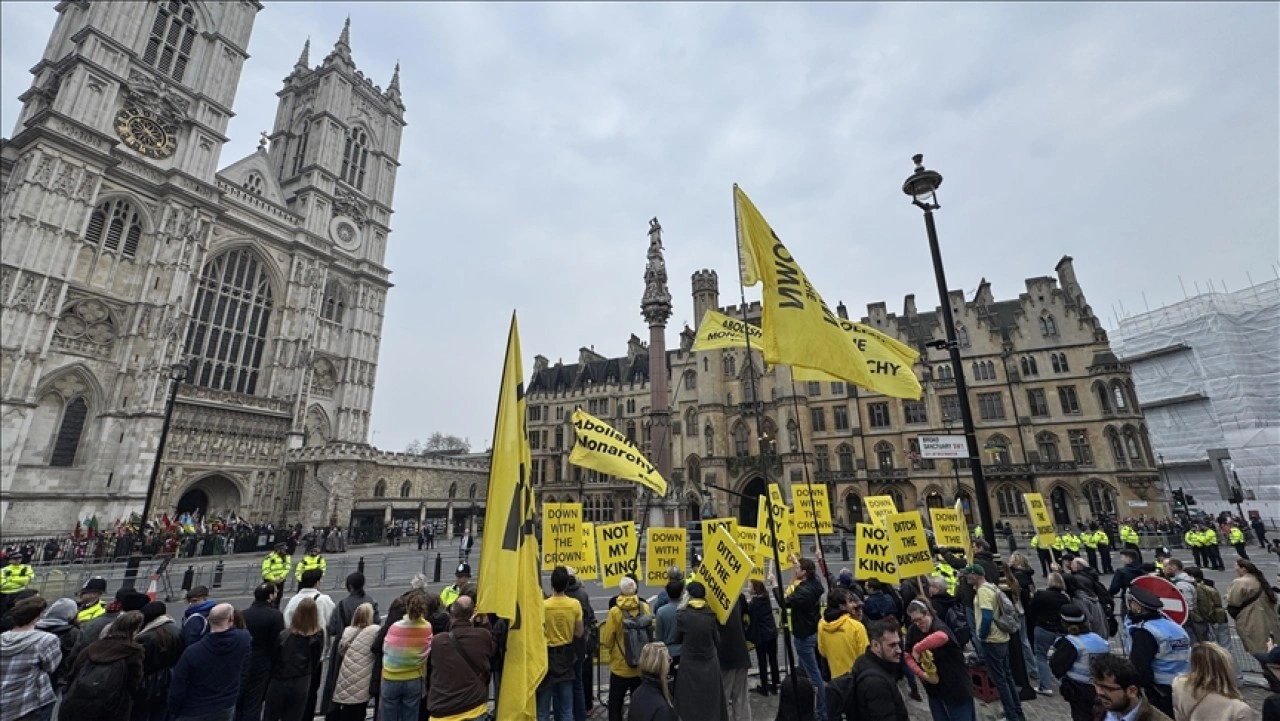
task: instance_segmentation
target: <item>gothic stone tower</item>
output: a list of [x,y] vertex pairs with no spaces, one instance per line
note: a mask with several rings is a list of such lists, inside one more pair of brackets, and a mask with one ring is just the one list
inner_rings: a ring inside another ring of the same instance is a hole
[[[395,124],[397,133],[368,138],[354,164],[367,181],[342,188],[343,143],[327,137],[313,146],[314,205],[299,213],[296,189],[286,195],[266,147],[218,171],[220,157],[258,2],[161,1],[63,2],[44,57],[37,63],[13,137],[0,147],[0,213],[4,218],[0,256],[0,518],[6,533],[65,532],[90,514],[107,523],[141,510],[156,452],[172,365],[185,366],[153,508],[157,516],[183,508],[272,520],[302,520],[296,490],[283,483],[286,448],[314,438],[364,441],[388,274],[374,245],[385,238],[391,185],[403,112],[396,80],[383,94],[354,72],[345,29],[330,70],[294,71],[281,94],[282,106],[299,75],[341,77],[370,104],[366,115],[332,96],[316,102],[316,112],[345,129],[359,117]],[[370,208],[355,224],[356,201]],[[318,214],[325,209],[335,216],[322,228]]]
[[[672,299],[669,291],[662,244],[662,229],[656,217],[650,220],[649,245],[645,275],[645,288],[641,305],[642,315],[650,327],[649,358],[650,402],[650,459],[670,485],[672,469],[667,357],[665,345],[665,328],[672,311]],[[665,499],[655,499],[660,503]]]

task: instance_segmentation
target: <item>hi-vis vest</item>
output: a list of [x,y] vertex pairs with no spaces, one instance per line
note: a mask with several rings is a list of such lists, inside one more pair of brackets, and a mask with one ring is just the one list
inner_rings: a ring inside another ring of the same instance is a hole
[[1126,524],[1120,528],[1120,535],[1122,543],[1137,545],[1139,544],[1139,537],[1135,530],[1131,526]]
[[1191,548],[1196,548],[1202,545],[1200,533],[1190,530],[1184,533],[1184,542]]
[[1079,683],[1086,684],[1091,684],[1090,665],[1091,656],[1104,656],[1110,653],[1110,648],[1108,642],[1096,633],[1087,633],[1080,635],[1067,635],[1063,637],[1075,648],[1077,656],[1075,662],[1066,674],[1068,678]]
[[34,576],[34,572],[31,566],[26,564],[6,565],[0,569],[0,594],[12,594],[22,590],[28,585]]
[[1066,549],[1074,553],[1079,551],[1080,547],[1080,538],[1073,533],[1069,532],[1062,537]]
[[1098,547],[1110,547],[1110,540],[1106,531],[1100,529],[1092,534],[1094,541]]
[[447,608],[453,604],[461,594],[461,590],[456,584],[443,588],[440,594],[441,603]]
[[1031,538],[1030,543],[1031,548],[1039,550],[1041,549],[1039,536],[1034,534]]
[[1096,533],[1085,531],[1080,534],[1079,538],[1086,549],[1096,549],[1097,546]]
[[264,580],[276,583],[282,583],[287,577],[291,564],[291,560],[288,556],[282,557],[273,552],[266,557],[262,562],[261,567],[261,573]]
[[1241,528],[1236,527],[1232,527],[1229,534],[1229,543],[1233,545],[1241,544],[1245,543],[1245,536]]
[[308,555],[303,557],[297,565],[295,575],[296,580],[301,581],[303,573],[310,570],[319,570],[323,573],[327,568],[327,561],[321,556],[317,556],[313,557]]
[[1157,644],[1156,656],[1152,663],[1152,670],[1156,685],[1172,685],[1174,677],[1189,670],[1189,660],[1191,643],[1188,635],[1184,629],[1165,616],[1154,619],[1148,619],[1134,625],[1126,615],[1125,622],[1126,633],[1123,638],[1123,647],[1126,655],[1130,654],[1132,642],[1131,633],[1132,628],[1141,628],[1151,633]]
[[1217,531],[1212,528],[1210,528],[1200,533],[1201,543],[1204,546],[1216,546],[1219,544]]
[[943,562],[937,562],[934,568],[935,574],[946,580],[948,589],[948,593],[954,595],[958,584],[958,575],[956,571],[950,564]]
[[89,606],[78,611],[77,616],[77,622],[82,625],[105,614],[106,610],[106,604],[100,600]]

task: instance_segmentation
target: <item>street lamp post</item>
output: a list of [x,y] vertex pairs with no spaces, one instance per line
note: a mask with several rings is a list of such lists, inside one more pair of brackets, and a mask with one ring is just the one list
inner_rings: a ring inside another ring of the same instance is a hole
[[941,173],[923,168],[923,155],[918,154],[913,157],[915,171],[902,185],[903,192],[912,197],[912,203],[923,211],[934,271],[937,284],[946,339],[945,346],[949,351],[956,387],[958,404],[970,459],[972,476],[981,526],[986,533],[994,533],[991,511],[968,394],[961,357],[937,235],[933,211],[941,207],[936,201],[936,191],[942,181]]
[[164,415],[163,422],[144,503],[142,515],[142,528],[145,529],[150,515],[152,504],[171,421],[178,389],[185,379],[187,372],[187,365],[183,363],[176,363],[169,367],[169,378],[171,382]]
[[[951,502],[954,503],[959,497],[961,485],[958,462],[958,458],[951,458],[949,461],[954,474],[955,488]],[[943,418],[943,423],[949,435],[954,425],[954,419],[948,415]]]

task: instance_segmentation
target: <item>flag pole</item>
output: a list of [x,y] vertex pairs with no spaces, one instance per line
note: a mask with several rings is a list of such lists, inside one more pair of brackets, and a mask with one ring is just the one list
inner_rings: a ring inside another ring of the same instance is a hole
[[[767,520],[773,539],[777,539],[777,530],[771,508],[772,500],[768,498],[767,484],[768,480],[767,462],[762,447],[762,427],[761,423],[762,405],[759,399],[754,364],[751,354],[751,345],[747,314],[747,306],[742,278],[742,249],[740,219],[738,211],[737,194],[738,185],[734,183],[733,188],[733,211],[735,226],[735,246],[739,263],[738,282],[740,293],[740,311],[747,351],[746,359],[750,369],[750,381],[752,385],[757,437],[757,444],[760,460],[760,471],[766,482],[766,490],[764,495],[766,500]],[[792,681],[793,697],[799,698],[798,680],[795,671],[789,617],[784,611],[782,615],[783,621],[784,648],[788,675]],[[776,568],[780,577],[782,567],[778,553],[776,543],[771,543]],[[778,590],[779,607],[783,597],[781,588],[776,586]]]
[[[805,482],[809,490],[809,502],[814,523],[814,535],[818,558],[823,574],[827,581],[829,587],[833,585],[829,571],[825,561],[825,555],[822,550],[820,536],[818,530],[818,516],[812,490],[813,485],[810,476],[807,460],[807,455],[803,439],[802,427],[798,420],[799,414],[798,401],[794,378],[792,376],[791,383],[793,410],[796,417],[796,426],[799,450],[802,456],[806,461],[803,465]],[[828,502],[832,502],[829,497]]]

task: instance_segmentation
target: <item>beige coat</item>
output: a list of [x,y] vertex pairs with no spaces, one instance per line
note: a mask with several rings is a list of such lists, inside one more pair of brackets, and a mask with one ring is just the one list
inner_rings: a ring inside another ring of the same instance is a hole
[[340,666],[332,699],[334,703],[345,704],[359,704],[370,700],[370,681],[374,666],[374,660],[371,649],[380,629],[378,625],[372,624],[363,628],[346,627],[339,643]]
[[1251,575],[1244,575],[1233,580],[1228,590],[1225,601],[1228,607],[1237,606],[1243,607],[1235,619],[1236,630],[1247,652],[1251,654],[1267,652],[1268,635],[1274,634],[1280,643],[1280,618],[1274,605],[1269,602],[1262,590],[1256,578]]
[[1195,698],[1189,690],[1186,677],[1177,677],[1173,683],[1173,703],[1175,714],[1174,721],[1256,721],[1260,718],[1259,712],[1243,701],[1216,694]]

